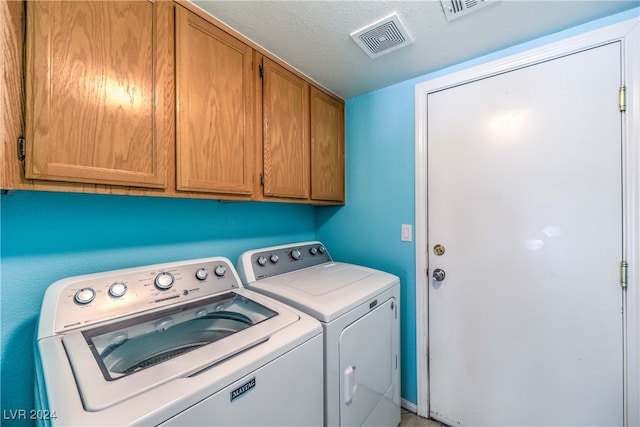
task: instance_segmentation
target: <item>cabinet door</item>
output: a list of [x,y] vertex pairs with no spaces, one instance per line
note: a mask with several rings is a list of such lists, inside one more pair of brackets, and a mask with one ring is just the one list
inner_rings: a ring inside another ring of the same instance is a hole
[[166,186],[166,166],[167,147],[173,136],[174,113],[173,80],[172,4],[167,2],[127,1],[29,1],[27,5],[26,135],[27,141],[26,177],[38,179],[158,187]]
[[345,184],[344,179],[345,164],[344,155],[344,103],[311,86],[310,124],[311,134],[311,198],[315,200],[344,201]]
[[305,81],[267,58],[263,59],[263,114],[264,196],[309,199],[309,168],[310,157],[309,140],[309,84]]
[[177,189],[182,190],[239,194],[250,194],[252,189],[253,159],[253,136],[252,49],[243,43],[201,18],[181,7],[176,7],[177,110]]

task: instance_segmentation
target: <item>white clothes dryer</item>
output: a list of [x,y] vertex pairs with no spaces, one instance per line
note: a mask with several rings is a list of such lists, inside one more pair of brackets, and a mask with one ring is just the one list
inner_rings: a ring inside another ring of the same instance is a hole
[[277,299],[311,315],[322,323],[324,331],[324,378],[325,426],[397,426],[400,421],[400,357],[399,334],[400,283],[398,277],[384,272],[352,264],[334,262],[323,243],[315,241],[258,249],[243,253],[238,260],[238,272],[244,285],[248,288]]
[[244,288],[232,264],[222,256],[92,274],[64,279],[52,284],[45,292],[38,324],[35,345],[37,407],[47,425],[133,425],[282,426],[323,425],[322,328],[317,320],[277,301]]

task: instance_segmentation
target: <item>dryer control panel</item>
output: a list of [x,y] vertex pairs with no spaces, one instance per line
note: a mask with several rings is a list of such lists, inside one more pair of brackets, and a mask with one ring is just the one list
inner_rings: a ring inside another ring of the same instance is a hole
[[[243,254],[240,259],[238,269],[240,273],[243,283],[247,283],[266,278],[333,261],[326,247],[321,242],[307,242],[301,243],[260,249]],[[245,277],[247,263],[254,277]]]
[[[45,300],[49,300],[44,306],[56,305],[54,333],[61,333],[111,319],[197,299],[230,290],[241,286],[238,276],[230,261],[222,257],[211,258],[139,267],[74,277],[61,280],[50,286],[45,295]],[[56,300],[58,304],[53,304],[50,300]]]

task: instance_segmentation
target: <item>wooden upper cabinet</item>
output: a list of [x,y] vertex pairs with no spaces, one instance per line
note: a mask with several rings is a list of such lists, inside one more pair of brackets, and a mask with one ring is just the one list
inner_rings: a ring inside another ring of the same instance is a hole
[[27,153],[25,170],[26,178],[63,181],[155,187],[165,187],[167,182],[166,159],[168,147],[174,136],[173,37],[173,4],[166,2],[128,1],[27,1],[26,134]]
[[[276,59],[272,59],[259,47],[187,2],[130,0],[40,1],[26,1],[26,16],[24,76],[9,76],[9,81],[24,86],[25,156],[15,143],[4,144],[12,149],[3,151],[3,185],[12,188],[244,200],[262,200],[320,204],[343,204],[345,196],[344,127],[344,102],[313,86],[302,74]],[[11,31],[21,35],[23,26],[17,19]],[[14,114],[19,115],[24,109],[11,105]]]
[[309,101],[309,83],[265,57],[263,61],[263,97],[262,101],[263,115],[263,151],[264,195],[269,197],[309,199],[310,191]]
[[344,202],[345,196],[345,168],[344,145],[344,102],[332,97],[312,86],[310,94],[311,170],[311,198],[315,200],[335,201]]
[[177,113],[176,157],[177,189],[182,190],[238,194],[252,194],[254,128],[253,119],[252,49],[195,14],[179,6],[176,9],[176,65]]

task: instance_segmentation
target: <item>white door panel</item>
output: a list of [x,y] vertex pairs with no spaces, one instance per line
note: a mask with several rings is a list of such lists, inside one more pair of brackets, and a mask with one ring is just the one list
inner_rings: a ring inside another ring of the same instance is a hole
[[[430,272],[439,267],[447,273],[443,282],[429,281],[430,413],[435,417],[453,423],[472,425],[622,425],[622,340],[621,291],[617,278],[622,246],[621,203],[621,122],[616,100],[620,79],[620,43],[614,43],[441,91],[428,95],[428,231]],[[445,245],[445,253],[437,257],[431,249],[437,244]]]

